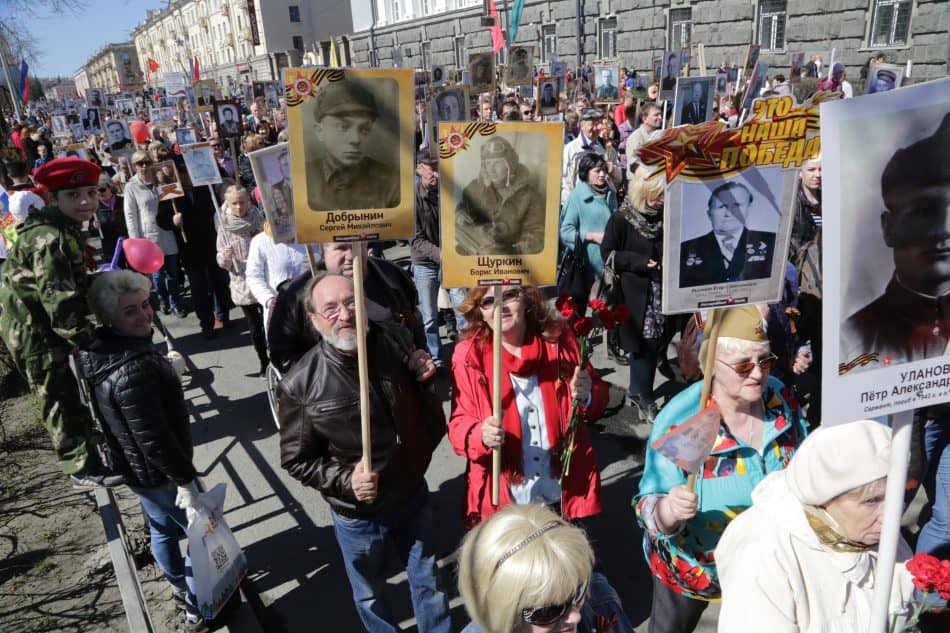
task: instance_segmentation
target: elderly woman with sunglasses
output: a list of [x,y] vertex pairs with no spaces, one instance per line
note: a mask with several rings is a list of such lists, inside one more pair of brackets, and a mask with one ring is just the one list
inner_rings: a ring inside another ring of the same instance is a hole
[[185,317],[186,313],[182,304],[178,272],[178,246],[174,233],[160,226],[158,222],[159,201],[154,189],[156,184],[148,168],[154,163],[148,153],[140,150],[133,153],[131,160],[135,173],[124,189],[124,213],[128,235],[132,238],[144,238],[156,243],[164,252],[164,266],[152,274],[152,281],[160,300],[163,313],[170,314],[173,310],[181,318]]
[[595,633],[608,630],[612,633],[633,633],[633,627],[623,610],[616,592],[603,575],[593,572],[594,554],[584,532],[543,506],[516,506],[505,508],[468,533],[463,542],[459,556],[459,588],[467,611],[473,621],[462,633]]
[[[561,454],[574,398],[586,404],[585,420],[598,419],[608,401],[608,388],[590,365],[581,368],[577,340],[561,320],[550,312],[540,291],[533,287],[503,287],[502,332],[493,332],[494,299],[485,287],[471,289],[459,308],[468,322],[451,360],[454,385],[449,437],[455,451],[466,459],[467,490],[462,521],[470,528],[509,503],[549,505],[571,520],[595,515],[601,511],[600,481],[597,463],[585,423],[578,425],[569,473],[561,480]],[[493,336],[502,337],[501,419],[494,417],[492,407]],[[498,507],[491,502],[492,450],[501,447],[501,470]]]
[[695,492],[686,487],[687,473],[653,446],[699,410],[702,383],[694,384],[673,398],[658,415],[650,435],[642,478],[634,500],[638,519],[644,530],[643,545],[647,562],[654,577],[650,633],[692,632],[709,602],[720,598],[721,593],[713,551],[730,521],[752,504],[751,490],[770,473],[784,469],[808,432],[790,391],[768,373],[777,358],[771,353],[761,313],[756,306],[745,306],[716,313],[720,333],[714,350],[704,341],[700,350],[700,367],[709,353],[716,354],[709,395],[722,413],[712,451],[696,475]]

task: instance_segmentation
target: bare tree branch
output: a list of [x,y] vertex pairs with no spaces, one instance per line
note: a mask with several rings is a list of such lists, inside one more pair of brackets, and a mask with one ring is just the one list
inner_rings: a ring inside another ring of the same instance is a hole
[[87,5],[86,0],[2,0],[2,4],[6,5],[7,10],[18,15],[26,17],[37,17],[52,14],[71,13],[77,13],[85,9]]

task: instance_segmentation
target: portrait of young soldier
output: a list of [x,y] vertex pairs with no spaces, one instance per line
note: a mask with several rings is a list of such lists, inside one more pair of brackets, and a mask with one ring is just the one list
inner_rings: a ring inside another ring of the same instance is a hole
[[874,353],[894,364],[945,356],[950,339],[950,206],[950,164],[946,159],[946,150],[950,141],[950,113],[933,134],[895,152],[885,166],[880,183],[884,209],[879,218],[885,245],[890,248],[894,264],[893,274],[882,295],[850,316],[842,325],[842,363],[863,354]]
[[[342,80],[328,83],[317,93],[312,112],[312,132],[315,143],[307,145],[306,181],[309,207],[314,210],[358,210],[395,207],[400,201],[400,185],[398,169],[398,144],[382,142],[378,130],[381,111],[373,92],[362,82],[354,80]],[[384,161],[368,156],[371,147],[376,156],[385,155]]]

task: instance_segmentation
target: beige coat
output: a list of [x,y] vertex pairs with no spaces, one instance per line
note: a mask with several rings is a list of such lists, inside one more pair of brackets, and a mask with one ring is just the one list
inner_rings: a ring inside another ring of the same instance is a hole
[[[786,633],[861,633],[867,630],[874,589],[876,552],[852,553],[833,552],[819,541],[807,521],[801,504],[789,489],[783,471],[771,474],[757,486],[752,495],[753,505],[728,525],[714,553],[722,589],[722,607],[719,618],[719,633],[753,632]],[[890,613],[908,614],[908,609],[903,605],[912,597],[913,587],[910,574],[903,563],[912,555],[909,547],[901,539],[892,588]]]

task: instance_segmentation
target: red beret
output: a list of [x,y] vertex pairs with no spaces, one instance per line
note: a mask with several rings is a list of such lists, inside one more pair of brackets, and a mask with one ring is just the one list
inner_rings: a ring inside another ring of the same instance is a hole
[[33,172],[33,178],[35,182],[46,187],[52,192],[86,186],[94,186],[98,184],[99,176],[102,170],[99,166],[92,162],[76,157],[67,157],[49,161]]

